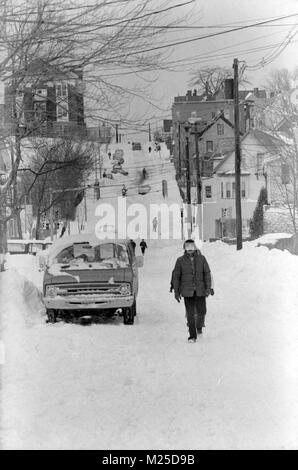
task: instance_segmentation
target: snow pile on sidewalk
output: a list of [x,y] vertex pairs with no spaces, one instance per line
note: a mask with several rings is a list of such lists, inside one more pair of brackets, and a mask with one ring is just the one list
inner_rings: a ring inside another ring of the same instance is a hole
[[[15,270],[24,274],[29,265],[27,258],[15,268],[1,274],[2,286],[9,286],[4,291],[5,311],[3,339],[6,352],[6,362],[3,367],[2,396],[2,442],[4,448],[65,449],[296,449],[298,440],[298,368],[298,294],[297,290],[298,258],[289,253],[245,244],[243,250],[219,242],[203,244],[202,250],[212,269],[215,281],[215,296],[208,299],[208,310],[204,334],[196,344],[188,344],[183,303],[178,304],[169,292],[171,272],[176,259],[182,252],[180,241],[149,243],[144,266],[140,271],[139,313],[134,326],[124,326],[121,319],[85,327],[62,323],[51,325],[44,323],[43,308],[34,288],[29,296],[32,300],[29,308],[24,279]],[[32,263],[30,276],[38,286],[40,273],[34,272]]]

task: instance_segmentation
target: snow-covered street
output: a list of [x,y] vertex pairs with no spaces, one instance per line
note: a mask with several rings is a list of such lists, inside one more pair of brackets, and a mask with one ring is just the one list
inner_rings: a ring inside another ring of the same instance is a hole
[[297,0],[246,1],[192,0],[69,0],[0,0],[0,430],[0,450],[75,450],[75,460],[80,453],[83,467],[89,467],[88,449],[96,465],[201,465],[216,450],[298,450],[298,15]]
[[134,326],[124,326],[121,319],[87,326],[60,323],[52,325],[45,323],[45,314],[40,295],[42,273],[38,272],[35,258],[28,255],[10,256],[7,271],[1,274],[1,293],[2,339],[5,351],[5,362],[2,366],[2,419],[1,440],[4,449],[191,449],[296,449],[298,440],[298,405],[297,401],[298,379],[298,294],[297,290],[298,258],[286,252],[255,247],[253,242],[245,243],[242,252],[220,242],[204,244],[202,250],[213,270],[215,281],[215,296],[208,299],[207,321],[203,337],[195,344],[188,344],[183,303],[178,304],[169,292],[171,269],[182,250],[180,241],[152,241],[145,255],[145,265],[140,271],[139,313]]

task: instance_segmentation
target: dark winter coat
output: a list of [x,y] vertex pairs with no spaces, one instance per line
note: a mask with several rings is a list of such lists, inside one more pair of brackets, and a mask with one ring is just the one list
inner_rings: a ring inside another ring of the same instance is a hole
[[141,249],[144,250],[147,248],[147,245],[145,241],[141,241],[140,244]]
[[132,240],[130,240],[130,244],[132,248],[133,254],[135,254],[136,243]]
[[211,287],[211,275],[209,266],[206,259],[199,250],[194,254],[193,262],[187,253],[177,259],[173,273],[172,278],[175,295],[180,295],[184,297],[192,297],[195,291],[197,296],[206,296]]

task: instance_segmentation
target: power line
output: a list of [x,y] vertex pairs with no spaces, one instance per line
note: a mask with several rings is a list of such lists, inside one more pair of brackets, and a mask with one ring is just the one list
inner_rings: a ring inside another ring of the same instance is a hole
[[[162,49],[175,46],[189,43],[217,36],[254,27],[259,25],[273,22],[278,19],[282,19],[291,17],[298,16],[298,12],[294,14],[285,16],[274,19],[252,24],[239,27],[227,30],[220,32],[209,34],[207,35],[175,42],[164,45],[157,46],[150,48],[128,53],[124,56],[127,56],[144,53]],[[112,56],[111,59],[115,59],[123,56]]]

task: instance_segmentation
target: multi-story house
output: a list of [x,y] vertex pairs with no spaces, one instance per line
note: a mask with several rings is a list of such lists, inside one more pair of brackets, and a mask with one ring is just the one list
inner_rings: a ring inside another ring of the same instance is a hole
[[[269,203],[272,199],[274,191],[269,171],[268,170],[270,164],[280,158],[284,143],[280,140],[267,133],[257,130],[250,130],[241,138],[241,192],[242,222],[243,236],[249,236],[249,222],[252,217],[260,192],[261,188],[266,187],[268,192]],[[208,177],[204,177],[202,183],[203,219],[203,231],[204,239],[230,237],[236,237],[235,183],[235,152],[232,150],[225,154],[224,158],[215,166],[213,175]],[[193,197],[195,200],[195,188],[193,188]]]
[[[174,98],[174,102],[172,106],[172,122],[174,146],[173,150],[174,162],[179,175],[179,160],[185,160],[185,134],[184,125],[190,120],[200,120],[201,124],[205,125],[211,122],[219,115],[223,116],[226,120],[233,124],[234,120],[233,79],[226,79],[222,87],[213,95],[197,95],[196,90],[192,91],[188,90],[185,96],[178,96]],[[256,88],[253,90],[239,90],[239,99],[240,131],[243,134],[250,129],[264,129],[265,117],[264,110],[272,98],[268,97],[268,93],[264,90],[260,90]],[[213,145],[209,142],[210,150]],[[222,141],[226,140],[223,136]]]

